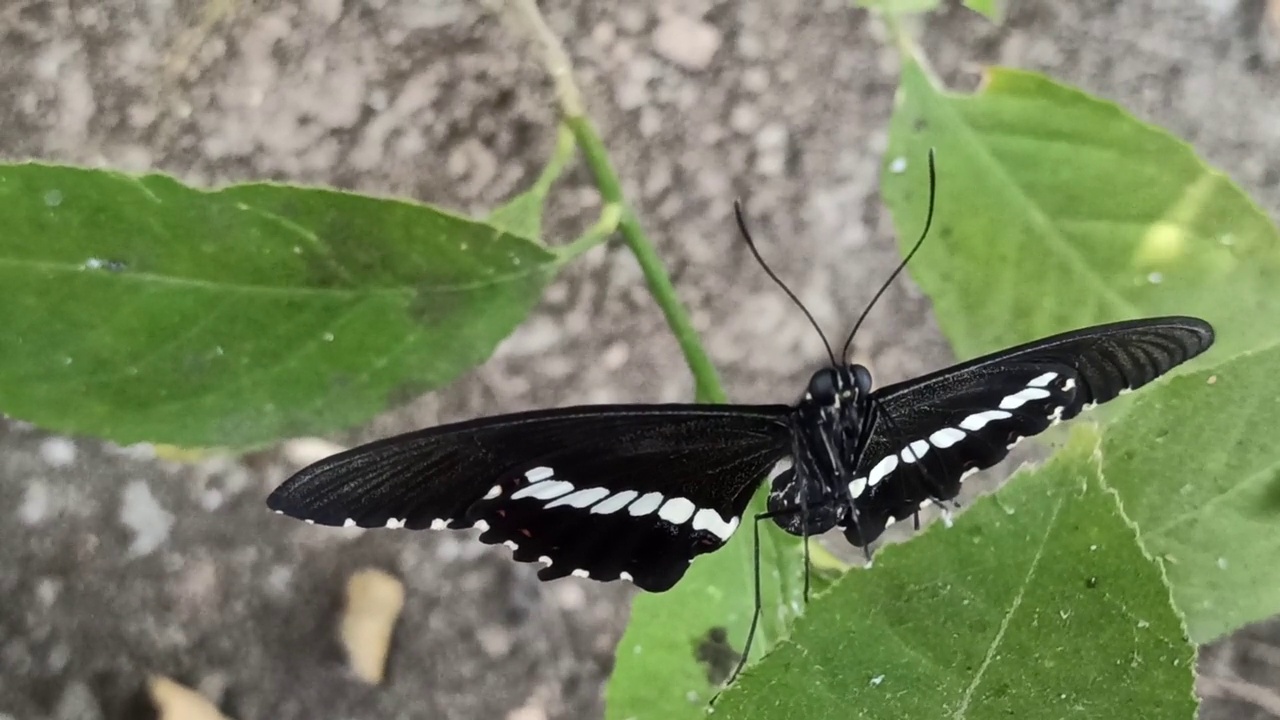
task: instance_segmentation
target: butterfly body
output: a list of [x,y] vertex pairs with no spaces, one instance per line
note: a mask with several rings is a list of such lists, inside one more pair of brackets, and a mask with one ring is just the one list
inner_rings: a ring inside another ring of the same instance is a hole
[[873,390],[870,372],[860,365],[833,366],[815,372],[798,403],[791,405],[598,405],[509,414],[424,429],[357,447],[306,467],[270,494],[269,508],[320,525],[421,529],[479,528],[481,542],[510,546],[516,561],[542,563],[542,580],[572,575],[600,580],[627,579],[646,590],[663,591],[680,579],[695,556],[720,549],[746,521],[748,505],[757,488],[770,478],[769,516],[788,533],[810,536],[838,527],[853,545],[867,546],[895,521],[914,515],[923,504],[954,499],[965,476],[1001,461],[1018,441],[1149,382],[1211,346],[1213,328],[1196,318],[1166,317],[1121,322],[1080,329],[991,354],[905,382]]
[[824,533],[846,519],[851,509],[851,499],[845,491],[855,469],[866,421],[871,411],[871,374],[862,365],[823,368],[814,373],[792,414],[793,436],[789,467],[783,467],[773,479],[767,507],[777,524],[791,534],[806,536]]

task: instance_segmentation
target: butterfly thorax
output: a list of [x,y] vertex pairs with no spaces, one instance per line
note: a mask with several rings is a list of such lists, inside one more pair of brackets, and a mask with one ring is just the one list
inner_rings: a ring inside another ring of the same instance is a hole
[[871,377],[865,366],[855,365],[822,368],[813,375],[792,416],[793,429],[792,470],[778,475],[774,480],[769,499],[769,511],[777,513],[776,522],[790,533],[798,535],[818,534],[831,529],[851,511],[846,491],[858,460],[865,423],[871,412]]

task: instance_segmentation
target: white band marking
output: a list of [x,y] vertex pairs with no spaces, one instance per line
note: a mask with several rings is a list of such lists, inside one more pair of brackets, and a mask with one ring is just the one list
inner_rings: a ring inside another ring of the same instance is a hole
[[851,499],[856,499],[862,495],[868,484],[868,480],[865,478],[856,478],[848,484]]
[[1058,373],[1051,371],[1043,374],[1033,379],[1027,383],[1027,387],[1045,387],[1057,377]]
[[1041,388],[1028,387],[1012,395],[1006,396],[1000,403],[999,408],[1003,410],[1007,410],[1019,408],[1028,401],[1044,399],[1050,396],[1049,391]]
[[972,432],[980,430],[990,422],[1012,418],[1011,414],[1002,410],[990,410],[972,414],[961,421],[960,426],[963,429]]
[[966,435],[963,431],[953,428],[945,428],[935,432],[929,436],[929,442],[936,447],[940,449],[948,448],[958,443],[964,439]]
[[696,507],[692,502],[685,498],[673,498],[664,503],[658,512],[660,518],[678,526],[688,521],[694,514]]
[[566,505],[578,508],[583,508],[593,504],[608,496],[610,492],[607,488],[596,487],[579,490],[546,504],[545,509],[549,509]]
[[572,483],[565,481],[550,480],[546,481],[536,482],[521,489],[512,494],[511,499],[516,500],[531,497],[542,500],[550,500],[571,492],[574,488]]
[[531,483],[535,483],[553,477],[554,473],[552,468],[543,466],[539,466],[526,471],[525,476]]
[[738,527],[739,518],[733,516],[727,523],[718,512],[712,509],[699,509],[693,517],[692,526],[693,530],[707,530],[722,540],[727,541]]
[[642,496],[628,507],[628,513],[632,516],[637,517],[649,514],[657,510],[664,500],[664,496],[659,492],[653,491]]
[[898,456],[896,454],[887,456],[879,461],[872,469],[869,474],[867,480],[867,485],[873,487],[881,481],[898,466]]
[[633,490],[627,490],[615,494],[603,501],[593,506],[590,512],[593,514],[610,514],[616,512],[624,507],[640,494]]
[[908,464],[915,462],[923,457],[930,448],[929,442],[922,440],[916,440],[909,444],[901,453],[902,460]]

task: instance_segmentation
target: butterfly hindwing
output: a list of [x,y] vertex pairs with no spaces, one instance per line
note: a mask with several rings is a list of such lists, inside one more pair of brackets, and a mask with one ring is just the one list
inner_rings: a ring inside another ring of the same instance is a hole
[[1210,325],[1194,318],[1171,317],[1122,322],[1073,331],[992,354],[906,382],[885,387],[874,393],[871,418],[850,490],[857,511],[844,528],[846,537],[857,546],[873,541],[891,523],[916,513],[922,502],[954,499],[965,476],[998,463],[1020,439],[1041,433],[1056,422],[1077,416],[1082,410],[1142,386],[1207,349],[1214,339]]
[[645,590],[666,590],[681,577],[694,556],[720,548],[738,527],[751,496],[768,471],[789,448],[788,406],[649,405],[645,406],[592,406],[506,415],[433,428],[379,441],[330,457],[304,469],[276,490],[267,501],[271,508],[317,524],[367,527],[446,528],[479,527],[483,542],[512,546],[515,560],[545,564],[539,575],[543,580],[573,574],[604,580],[628,578]]

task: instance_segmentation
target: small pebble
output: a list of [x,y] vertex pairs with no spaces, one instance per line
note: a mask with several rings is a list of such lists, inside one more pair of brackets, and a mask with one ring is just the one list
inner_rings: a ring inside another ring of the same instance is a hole
[[672,14],[663,20],[655,30],[652,36],[653,49],[656,54],[675,65],[691,71],[700,71],[707,68],[722,42],[721,33],[713,26],[700,20],[677,14]]

